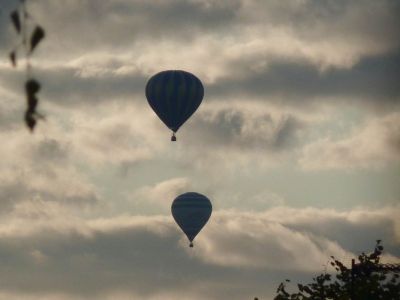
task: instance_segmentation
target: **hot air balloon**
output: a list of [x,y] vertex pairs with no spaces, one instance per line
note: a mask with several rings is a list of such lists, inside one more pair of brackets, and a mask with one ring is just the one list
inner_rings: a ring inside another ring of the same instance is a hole
[[193,192],[189,192],[178,196],[173,202],[171,207],[171,211],[174,219],[190,241],[190,247],[193,247],[193,241],[196,236],[201,230],[210,218],[212,210],[212,206],[210,201],[208,198],[201,194]]
[[149,104],[156,114],[173,133],[170,141],[176,141],[176,137],[175,134],[178,130],[189,118],[197,109],[201,103],[204,95],[204,89],[200,80],[195,76],[189,72],[178,70],[169,70],[158,73],[150,78],[146,86],[146,97]]

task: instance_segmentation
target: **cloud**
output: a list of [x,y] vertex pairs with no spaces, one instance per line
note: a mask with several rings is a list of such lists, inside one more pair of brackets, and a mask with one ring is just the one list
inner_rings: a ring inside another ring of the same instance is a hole
[[37,199],[45,201],[61,203],[75,207],[85,208],[93,205],[99,201],[99,196],[96,189],[87,178],[71,161],[70,149],[69,145],[50,136],[31,136],[21,124],[21,128],[14,128],[0,132],[0,140],[4,141],[0,151],[0,155],[2,159],[0,166],[0,198],[1,214],[7,214],[20,204]]
[[[384,245],[389,244],[389,258],[398,260],[398,241],[393,243],[393,229],[397,207],[390,207],[377,210],[360,209],[342,212],[322,209],[299,209],[280,207],[257,213],[243,213],[231,211],[215,212],[207,225],[195,241],[195,249],[187,248],[187,242],[171,217],[159,216],[138,216],[124,215],[107,218],[82,219],[76,216],[74,212],[43,202],[16,210],[0,222],[0,255],[2,263],[0,274],[4,293],[15,294],[11,299],[17,299],[23,293],[32,298],[67,299],[87,299],[91,298],[108,299],[113,295],[132,295],[133,299],[157,299],[164,296],[168,299],[183,299],[189,295],[194,298],[219,299],[229,293],[230,299],[242,299],[251,296],[268,282],[273,285],[271,291],[290,273],[297,278],[306,278],[311,273],[321,273],[331,254],[346,262],[358,251],[349,250],[348,239],[335,240],[337,233],[354,238],[354,228],[358,228],[359,243],[369,242],[365,250],[372,249],[375,237],[370,233],[371,228],[387,228],[381,231]],[[237,290],[235,286],[240,283],[241,289]],[[158,289],[153,288],[156,280]]]
[[[387,246],[393,251],[400,240],[399,229],[400,224],[397,220],[397,215],[399,212],[399,206],[392,207],[384,207],[380,209],[355,208],[345,211],[339,211],[332,209],[320,209],[311,207],[300,209],[285,207],[276,207],[271,209],[266,213],[266,217],[271,220],[282,223],[286,226],[300,231],[304,231],[312,233],[318,236],[323,236],[331,240],[337,241],[339,244],[344,245],[353,252],[359,252],[363,248],[367,248],[371,238],[382,238]],[[397,249],[395,254],[398,255]],[[357,235],[357,239],[353,238]]]
[[202,250],[199,255],[204,261],[224,266],[233,265],[245,267],[274,269],[279,270],[286,269],[318,272],[327,259],[331,255],[344,260],[348,263],[353,254],[371,248],[374,239],[383,239],[389,251],[394,251],[398,257],[399,253],[396,249],[400,240],[399,231],[399,222],[397,222],[398,207],[369,211],[365,209],[356,209],[344,212],[339,212],[334,210],[310,208],[297,209],[282,206],[273,208],[260,213],[244,213],[230,212],[215,216],[213,225],[205,229],[206,234],[200,236],[196,246]]
[[[351,207],[357,199],[349,198],[346,210],[286,207],[291,200],[283,199],[281,195],[292,195],[297,205],[307,205],[305,198],[326,199],[322,192],[299,186],[311,182],[314,187],[330,176],[339,176],[351,168],[354,181],[363,169],[380,168],[387,177],[389,166],[397,166],[400,148],[398,103],[399,25],[397,1],[295,1],[211,0],[133,1],[115,0],[93,4],[89,1],[71,0],[61,5],[53,1],[33,1],[28,4],[33,16],[46,30],[46,38],[32,57],[34,75],[42,82],[39,110],[48,117],[31,136],[23,126],[22,119],[25,103],[23,91],[24,69],[11,69],[6,56],[15,36],[7,15],[18,1],[10,1],[1,7],[0,28],[0,106],[0,265],[1,299],[250,299],[257,295],[272,296],[279,283],[286,278],[302,281],[323,270],[330,255],[347,261],[360,251],[371,249],[376,238],[383,239],[388,261],[398,261],[400,237],[399,210],[397,206],[385,207],[382,186],[377,182],[377,197],[382,208]],[[178,143],[169,143],[169,132],[147,105],[144,89],[148,77],[163,69],[185,69],[199,76],[205,87],[205,99],[196,114],[178,131]],[[195,249],[188,249],[185,237],[169,215],[169,206],[174,197],[193,188],[206,190],[216,208],[209,223],[195,240]],[[352,187],[346,193],[362,198],[366,194]],[[309,179],[298,180],[302,174]],[[220,212],[218,208],[233,208]]]
[[[61,6],[50,1],[32,5],[32,9],[48,28],[52,28],[61,34],[56,38],[65,45],[73,45],[77,42],[89,48],[106,48],[108,43],[112,43],[114,49],[131,45],[137,40],[158,40],[168,37],[174,39],[189,39],[197,33],[208,29],[210,31],[231,22],[239,5],[239,1],[186,1],[176,0],[168,2],[158,1],[150,3],[142,0],[132,2],[120,1],[111,1],[97,5],[77,0]],[[83,35],[77,35],[74,28],[81,28]],[[65,22],[73,25],[69,27],[64,26]],[[73,37],[67,41],[61,37]],[[48,14],[49,10],[53,13]]]
[[37,2],[31,5],[34,15],[43,22],[48,34],[45,42],[37,55],[35,68],[40,74],[46,87],[43,92],[47,99],[62,105],[77,105],[142,94],[146,80],[153,74],[163,69],[185,69],[198,75],[206,85],[206,94],[214,101],[221,93],[227,98],[239,93],[247,98],[268,99],[292,104],[318,101],[322,97],[369,99],[373,103],[386,99],[389,104],[397,103],[399,92],[395,79],[398,75],[398,32],[397,3],[390,1],[338,2],[334,4],[305,1],[291,3],[248,1],[175,1],[151,3],[145,1],[111,1],[94,6],[84,1],[74,1],[62,6],[51,1]]
[[303,154],[299,161],[300,165],[307,170],[340,169],[371,168],[377,168],[392,163],[398,162],[400,155],[399,149],[400,115],[397,113],[392,113],[380,119],[374,119],[370,120],[361,128],[355,129],[353,133],[349,136],[338,140],[334,140],[330,138],[324,138],[307,145],[303,149]]
[[[319,110],[322,98],[325,105],[329,104],[334,105],[350,101],[355,104],[366,104],[376,110],[397,107],[400,91],[395,79],[400,75],[397,67],[400,61],[399,52],[395,51],[389,54],[364,58],[350,67],[343,69],[332,69],[321,71],[316,68],[310,63],[299,60],[281,58],[272,61],[266,66],[254,71],[244,73],[236,69],[232,74],[213,83],[208,86],[209,100],[240,96],[246,100],[257,100],[261,102],[271,102],[301,107],[305,106],[309,109]],[[237,65],[238,61],[232,64]]]
[[[210,145],[218,147],[226,147],[244,149],[262,149],[266,151],[277,151],[284,150],[296,144],[296,137],[297,131],[303,127],[302,121],[298,120],[294,116],[290,115],[275,116],[267,113],[258,115],[253,111],[242,111],[238,109],[228,107],[220,110],[203,110],[202,114],[195,120],[194,129],[196,137],[200,137],[201,142]],[[197,141],[192,138],[190,142],[194,143]]]
[[207,262],[225,266],[249,267],[258,268],[267,268],[273,270],[297,270],[314,272],[318,272],[321,268],[322,263],[329,257],[328,253],[333,253],[340,257],[351,255],[344,250],[336,243],[321,237],[314,237],[309,234],[296,231],[276,223],[272,223],[253,216],[243,217],[239,218],[218,220],[218,226],[214,226],[211,233],[203,238],[199,243],[201,258]]
[[[148,118],[149,112],[145,115],[133,107],[115,108],[111,105],[99,110],[97,114],[89,115],[85,114],[73,114],[74,119],[71,123],[72,127],[70,132],[66,134],[66,139],[73,147],[73,151],[77,158],[82,155],[88,163],[101,165],[110,164],[132,163],[150,159],[161,146],[159,142],[159,134],[155,129],[153,125],[153,119]],[[99,117],[102,113],[104,115]]]
[[[398,41],[396,10],[399,4],[389,1],[340,2],[320,4],[315,1],[304,1],[292,3],[249,1],[188,1],[176,0],[166,3],[158,1],[150,3],[141,0],[128,3],[124,1],[111,1],[94,6],[90,3],[79,1],[72,1],[66,5],[61,6],[50,1],[35,3],[31,6],[35,16],[42,21],[49,32],[58,32],[55,36],[49,35],[49,42],[59,41],[51,46],[52,56],[57,56],[62,47],[69,49],[69,54],[84,53],[83,49],[98,49],[107,50],[111,47],[119,50],[149,41],[154,45],[168,39],[180,44],[196,41],[199,37],[207,35],[226,47],[218,48],[231,56],[242,56],[245,60],[248,55],[256,54],[263,59],[266,53],[275,56],[303,57],[321,66],[332,66],[347,67],[355,63],[360,57],[384,53],[399,46]],[[81,34],[76,34],[79,27]]]
[[2,214],[8,213],[16,206],[20,203],[28,202],[35,199],[40,199],[44,201],[64,203],[66,205],[77,206],[83,208],[93,205],[99,201],[99,197],[97,191],[89,182],[85,181],[82,175],[78,173],[72,168],[68,169],[56,168],[50,168],[41,170],[37,168],[32,170],[22,168],[17,172],[1,176],[2,181],[0,185],[0,191]]
[[138,201],[150,201],[158,205],[170,207],[174,199],[179,195],[190,190],[191,186],[189,179],[185,178],[174,178],[163,181],[152,186],[145,186],[141,188],[135,192],[135,198],[140,200]]
[[263,105],[257,102],[245,104],[232,101],[233,102],[205,103],[177,133],[179,147],[175,150],[179,154],[176,162],[184,167],[206,169],[218,175],[219,169],[246,168],[256,161],[258,167],[275,165],[290,157],[297,148],[301,147],[304,137],[312,124],[321,122],[317,114],[310,116],[292,109],[284,110],[268,105]]

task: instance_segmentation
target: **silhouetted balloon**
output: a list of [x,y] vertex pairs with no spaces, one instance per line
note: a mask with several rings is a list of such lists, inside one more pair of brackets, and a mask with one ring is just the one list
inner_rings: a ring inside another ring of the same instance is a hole
[[171,208],[172,215],[176,222],[182,230],[186,235],[190,242],[190,247],[193,247],[193,241],[196,236],[201,230],[210,218],[212,210],[212,206],[210,200],[206,197],[198,193],[193,192],[189,192],[181,195],[176,198],[173,202]]
[[168,128],[172,130],[173,134],[171,138],[172,142],[176,140],[175,134],[178,130],[185,122],[197,109],[201,103],[204,95],[204,89],[200,80],[195,76],[189,72],[178,70],[169,70],[158,73],[149,79],[146,86],[146,97],[151,107]]

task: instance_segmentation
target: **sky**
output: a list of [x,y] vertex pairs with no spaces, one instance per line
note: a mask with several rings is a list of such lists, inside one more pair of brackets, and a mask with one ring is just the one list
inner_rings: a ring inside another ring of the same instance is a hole
[[[273,299],[280,281],[291,279],[288,289],[294,291],[297,282],[305,283],[321,272],[333,272],[328,263],[331,255],[347,263],[362,251],[373,250],[376,239],[382,239],[385,248],[384,262],[400,262],[400,63],[400,1],[256,0],[113,0],[105,1],[71,0],[66,1],[30,0],[27,7],[35,21],[44,27],[47,35],[32,57],[33,74],[42,84],[39,109],[46,117],[31,135],[22,122],[25,106],[23,59],[15,70],[11,66],[7,55],[18,40],[8,15],[19,5],[17,0],[0,0],[0,299],[52,300],[97,299],[199,300],[204,299]],[[150,108],[144,94],[147,80],[156,73],[169,69],[190,71],[203,81],[205,96],[200,107],[178,132],[178,142],[170,142],[170,132]],[[170,214],[170,206],[175,196],[190,191],[205,194],[213,203],[213,214],[191,248]]]

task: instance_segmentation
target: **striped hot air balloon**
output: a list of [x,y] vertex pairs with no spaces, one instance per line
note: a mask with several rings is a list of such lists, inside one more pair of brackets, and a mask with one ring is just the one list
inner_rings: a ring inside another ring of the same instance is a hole
[[209,199],[203,195],[198,193],[193,192],[189,192],[178,196],[172,203],[171,211],[174,219],[190,241],[190,247],[193,247],[193,241],[196,236],[201,230],[205,225],[209,219],[211,215],[212,209],[212,205]]
[[172,130],[173,133],[171,139],[172,141],[176,141],[175,134],[178,130],[189,118],[197,109],[201,103],[204,95],[204,89],[200,80],[195,76],[189,72],[178,70],[169,70],[158,73],[150,78],[146,86],[146,97],[151,107],[168,128]]

